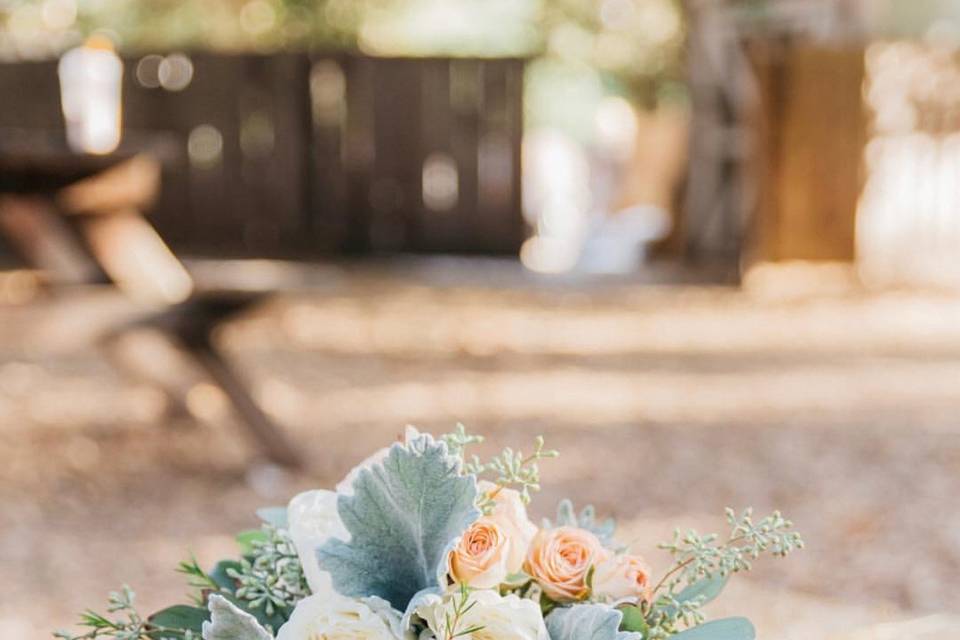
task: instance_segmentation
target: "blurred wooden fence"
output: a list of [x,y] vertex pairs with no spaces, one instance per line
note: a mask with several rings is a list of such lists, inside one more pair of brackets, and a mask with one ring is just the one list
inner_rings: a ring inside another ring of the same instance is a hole
[[[383,59],[359,56],[190,54],[169,56],[151,55],[125,59],[124,89],[124,145],[157,149],[165,159],[164,190],[151,219],[174,248],[193,255],[253,257],[305,257],[341,253],[413,252],[516,253],[526,233],[521,213],[522,59]],[[0,130],[63,131],[56,62],[0,64]]]
[[747,120],[755,147],[748,164],[755,209],[750,213],[745,256],[746,262],[796,260],[854,261],[855,239],[857,205],[863,182],[862,159],[866,135],[867,114],[863,103],[864,51],[862,46],[828,46],[767,40],[752,42],[748,51],[758,87],[757,97]]
[[874,284],[912,284],[957,286],[960,282],[960,260],[956,248],[960,242],[960,47],[909,41],[883,41],[866,44],[835,45],[763,40],[751,42],[748,51],[757,86],[756,100],[745,121],[753,139],[746,175],[756,195],[747,213],[745,262],[800,260],[856,262],[861,278]]
[[763,4],[762,10],[739,3],[690,0],[684,4],[688,10],[688,72],[693,108],[689,170],[685,198],[684,239],[688,258],[740,271],[756,260],[821,259],[854,259],[854,215],[861,184],[860,170],[866,117],[862,99],[864,42],[856,13],[848,3],[831,0],[783,0]]

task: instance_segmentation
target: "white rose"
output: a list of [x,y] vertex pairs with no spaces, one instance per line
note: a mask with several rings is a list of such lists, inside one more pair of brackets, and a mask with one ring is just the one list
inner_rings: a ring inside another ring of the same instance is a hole
[[[473,627],[480,627],[480,629],[468,634],[458,636],[458,640],[549,640],[539,605],[532,600],[520,598],[513,594],[503,597],[491,590],[478,590],[470,593],[468,606],[473,605],[460,620],[454,634]],[[449,634],[443,629],[448,614],[452,620],[454,613],[454,603],[462,596],[457,592],[453,592],[442,599],[438,597],[417,608],[417,613],[427,624],[436,637],[445,637]]]
[[331,576],[320,568],[316,550],[333,536],[347,541],[350,535],[340,519],[337,509],[337,494],[331,491],[315,490],[299,494],[290,501],[287,512],[289,532],[296,549],[312,594],[325,594],[332,590]]
[[276,640],[398,640],[391,627],[397,616],[388,606],[371,606],[364,602],[329,593],[314,595],[304,599],[297,604],[289,620],[279,629]]

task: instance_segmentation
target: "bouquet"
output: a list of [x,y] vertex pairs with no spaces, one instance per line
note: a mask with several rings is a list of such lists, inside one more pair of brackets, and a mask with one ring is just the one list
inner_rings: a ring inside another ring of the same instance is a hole
[[717,596],[731,575],[745,570],[762,554],[784,556],[803,545],[799,536],[778,512],[756,521],[749,510],[740,514],[727,510],[730,532],[726,537],[676,532],[672,541],[659,546],[669,559],[658,579],[647,560],[616,541],[614,521],[598,519],[591,506],[576,512],[569,501],[561,501],[555,519],[536,527],[526,515],[531,494],[539,489],[539,460],[556,456],[539,437],[529,456],[508,448],[489,462],[467,454],[467,449],[482,440],[459,425],[455,431],[437,439],[408,426],[403,440],[379,451],[356,467],[333,491],[317,490],[296,495],[286,507],[260,509],[261,528],[238,535],[239,558],[221,561],[207,572],[193,558],[178,567],[189,579],[195,603],[174,605],[147,617],[137,613],[129,586],[111,595],[106,613],[85,612],[81,619],[84,633],[55,632],[61,640],[117,639],[124,640],[578,640],[753,640],[755,630],[745,617],[706,621],[702,606]]

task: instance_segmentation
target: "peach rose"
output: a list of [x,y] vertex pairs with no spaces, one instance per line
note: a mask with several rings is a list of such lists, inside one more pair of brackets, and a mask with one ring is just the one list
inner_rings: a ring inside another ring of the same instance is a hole
[[616,600],[627,598],[649,599],[650,593],[649,577],[651,572],[649,566],[643,558],[637,555],[625,554],[619,554],[610,556],[597,565],[592,578],[593,593],[599,596]]
[[464,583],[472,587],[482,589],[493,588],[502,583],[508,574],[507,564],[510,547],[510,541],[496,522],[489,517],[481,517],[466,530],[455,549],[450,553],[450,575],[456,583]]
[[524,567],[525,571],[538,582],[546,595],[558,602],[582,600],[588,596],[590,591],[585,579],[591,567],[605,560],[608,555],[598,538],[590,531],[574,527],[565,526],[552,529],[546,529],[539,531],[532,541]]
[[519,493],[515,490],[503,488],[498,489],[497,485],[488,481],[479,481],[478,486],[479,491],[492,496],[494,507],[489,519],[496,523],[507,538],[510,544],[507,562],[507,571],[512,574],[521,571],[531,541],[536,534],[538,529],[528,518],[527,512]]

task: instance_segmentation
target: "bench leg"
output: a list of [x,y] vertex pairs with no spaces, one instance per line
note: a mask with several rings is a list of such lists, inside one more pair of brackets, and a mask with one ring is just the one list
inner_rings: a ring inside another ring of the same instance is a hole
[[[132,334],[130,329],[124,330],[113,330],[97,338],[96,344],[105,358],[118,374],[159,389],[166,396],[165,422],[180,425],[197,421],[186,405],[185,399],[189,388],[189,380],[183,380],[181,376],[176,377],[177,384],[170,375],[158,376],[156,366],[148,366],[141,362],[132,362],[129,356],[130,348],[123,342]],[[165,337],[168,341],[168,348],[180,354],[183,350],[181,346]]]
[[260,449],[270,460],[285,467],[296,468],[301,466],[302,461],[281,431],[265,413],[253,399],[247,387],[233,368],[209,341],[191,341],[187,348],[188,352],[200,367],[223,391],[231,402],[241,422]]

